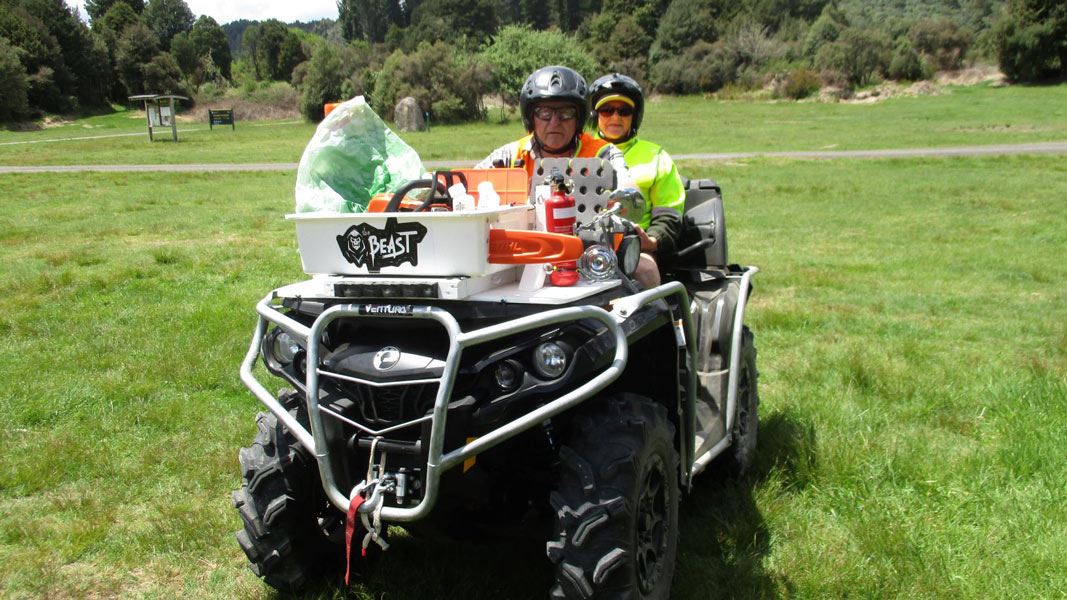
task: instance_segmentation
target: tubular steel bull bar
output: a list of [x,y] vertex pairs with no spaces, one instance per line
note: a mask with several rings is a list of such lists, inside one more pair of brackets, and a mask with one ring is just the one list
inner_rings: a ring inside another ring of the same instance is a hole
[[[331,503],[344,512],[348,512],[351,496],[341,491],[334,475],[333,463],[324,434],[325,426],[319,400],[319,341],[328,323],[341,317],[418,318],[437,321],[449,333],[449,351],[441,377],[425,379],[439,383],[433,408],[423,498],[412,508],[382,506],[381,518],[395,522],[412,522],[427,516],[435,504],[441,473],[579,404],[604,389],[622,374],[628,361],[628,342],[620,323],[642,307],[670,296],[678,296],[690,366],[687,402],[692,406],[696,396],[696,332],[688,306],[689,292],[679,282],[671,282],[615,301],[612,313],[595,306],[570,307],[551,310],[467,332],[461,330],[455,318],[446,310],[431,306],[413,305],[398,313],[383,313],[375,310],[381,304],[341,304],[326,309],[309,328],[280,312],[272,303],[275,297],[273,291],[257,304],[258,322],[249,348],[240,370],[241,380],[296,438],[299,443],[315,455],[323,487]],[[446,454],[443,448],[447,412],[463,349],[535,328],[574,321],[591,318],[602,323],[615,336],[615,354],[610,365],[590,380],[573,390]],[[258,380],[252,372],[269,322],[304,342],[307,352],[306,398],[311,429],[310,433]],[[738,326],[734,333],[730,372],[727,432],[732,424],[737,353],[741,332]],[[743,296],[735,318],[739,324],[743,317]],[[752,267],[743,278],[744,285],[755,271]]]
[[[326,326],[335,319],[344,317],[421,318],[438,322],[449,333],[449,351],[441,377],[432,379],[439,383],[433,409],[423,498],[416,506],[408,508],[384,506],[381,510],[382,519],[397,522],[409,522],[424,518],[435,505],[441,473],[468,459],[578,404],[602,390],[621,375],[629,358],[625,334],[614,316],[601,308],[590,306],[560,308],[463,333],[453,315],[440,308],[429,306],[412,306],[398,314],[378,313],[373,307],[381,305],[357,304],[335,305],[322,313],[309,328],[278,311],[272,304],[273,292],[256,305],[259,318],[252,342],[241,368],[241,380],[297,439],[299,443],[315,454],[324,489],[331,503],[347,513],[351,497],[340,490],[334,474],[333,462],[323,434],[325,426],[319,402],[319,340]],[[594,319],[605,325],[615,336],[615,354],[611,364],[602,372],[574,390],[448,453],[443,448],[448,405],[463,349],[527,330],[582,319]],[[307,431],[252,374],[268,324],[273,323],[291,335],[305,342],[307,351],[307,401],[311,432]]]

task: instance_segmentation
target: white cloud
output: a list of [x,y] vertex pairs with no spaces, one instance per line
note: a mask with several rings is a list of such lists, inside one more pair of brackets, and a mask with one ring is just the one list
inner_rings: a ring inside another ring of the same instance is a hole
[[[207,14],[221,24],[240,19],[259,20],[274,18],[284,22],[315,20],[321,18],[337,18],[336,0],[185,0],[196,17]],[[84,0],[66,0],[67,4],[79,8],[84,18]]]

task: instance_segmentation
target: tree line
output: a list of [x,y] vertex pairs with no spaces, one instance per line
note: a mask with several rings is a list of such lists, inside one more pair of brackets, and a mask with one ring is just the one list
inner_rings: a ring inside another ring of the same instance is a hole
[[184,0],[86,0],[85,7],[91,21],[91,28],[62,0],[0,0],[0,121],[34,117],[43,112],[68,113],[107,106],[112,101],[124,102],[129,95],[148,93],[169,93],[188,94],[204,81],[230,78],[232,57],[225,35],[218,23],[206,15],[196,19]]
[[400,97],[413,96],[436,123],[484,118],[483,98],[492,94],[511,105],[525,76],[543,64],[568,64],[591,78],[608,71],[623,71],[659,93],[698,93],[769,88],[782,97],[801,98],[828,86],[849,89],[887,79],[920,80],[937,70],[954,69],[976,59],[996,61],[1011,79],[1033,82],[1067,75],[1067,5],[1060,0],[499,0],[338,0],[338,19],[291,24],[242,20],[221,26],[208,16],[195,17],[184,0],[86,0],[87,24],[61,0],[0,0],[0,120],[29,119],[44,112],[63,113],[98,107],[139,93],[175,93],[194,96],[203,91],[236,90],[250,93],[266,84],[291,88],[307,118],[321,119],[323,103],[363,93],[386,119]]

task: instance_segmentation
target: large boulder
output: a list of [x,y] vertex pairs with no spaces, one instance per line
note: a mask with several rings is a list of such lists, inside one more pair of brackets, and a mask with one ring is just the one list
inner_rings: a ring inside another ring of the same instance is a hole
[[401,131],[423,131],[427,129],[427,125],[422,111],[414,97],[409,96],[400,100],[396,106],[394,112],[394,118],[397,128]]

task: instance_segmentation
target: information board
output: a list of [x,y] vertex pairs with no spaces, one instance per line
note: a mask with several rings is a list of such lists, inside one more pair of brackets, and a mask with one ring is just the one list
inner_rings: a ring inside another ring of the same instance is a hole
[[209,109],[209,124],[211,129],[213,129],[215,125],[231,125],[231,129],[235,129],[235,121],[233,109]]

